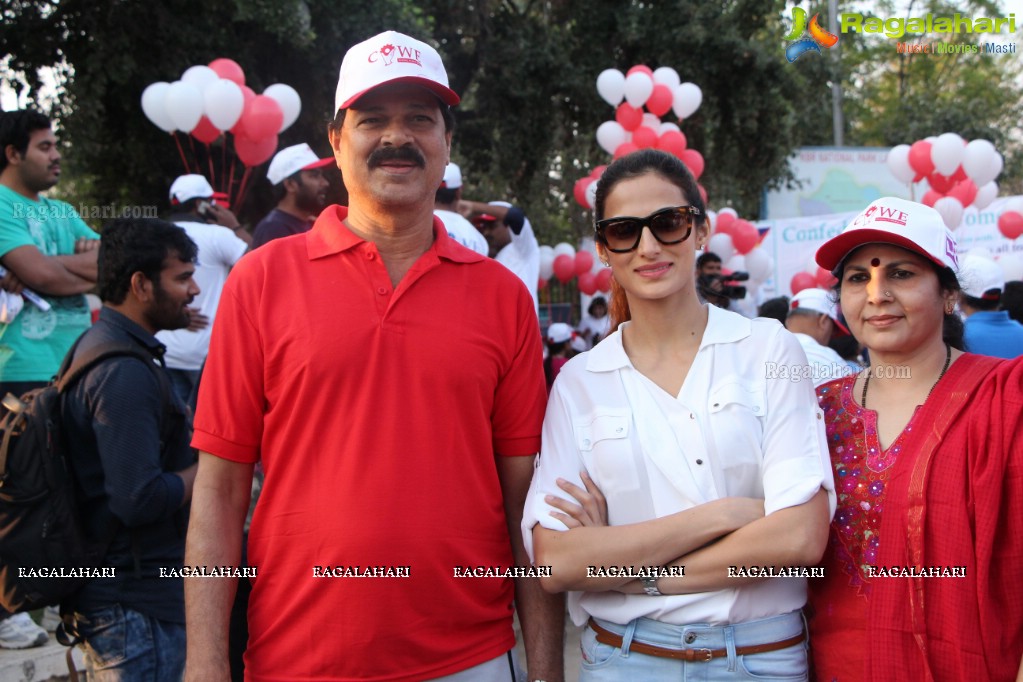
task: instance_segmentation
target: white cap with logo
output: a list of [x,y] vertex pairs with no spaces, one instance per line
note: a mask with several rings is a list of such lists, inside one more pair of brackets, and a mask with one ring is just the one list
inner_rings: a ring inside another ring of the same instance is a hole
[[453,163],[448,163],[445,169],[441,187],[448,189],[457,189],[462,187],[462,176],[459,165]]
[[189,174],[178,177],[171,185],[169,194],[172,204],[180,204],[195,198],[211,198],[214,194],[214,190],[210,184],[204,176],[196,174]]
[[267,179],[274,185],[280,184],[283,180],[302,170],[309,170],[331,164],[335,160],[331,157],[320,159],[305,142],[282,149],[275,154],[267,170]]
[[450,88],[447,74],[440,56],[435,49],[425,43],[395,31],[387,31],[354,46],[347,51],[341,65],[335,100],[335,112],[349,107],[360,97],[376,87],[393,82],[408,82],[420,85],[431,91],[445,104],[451,106],[458,104],[461,98]]
[[819,288],[806,288],[794,295],[790,303],[790,307],[793,311],[798,309],[807,310],[826,315],[834,322],[836,329],[835,335],[842,336],[850,333],[847,327],[840,321],[838,309],[829,292]]
[[547,338],[552,343],[563,343],[571,340],[574,334],[574,331],[571,326],[565,323],[556,322],[549,325],[547,332]]
[[898,198],[886,197],[874,201],[862,212],[837,236],[824,243],[816,253],[816,263],[827,270],[834,271],[850,252],[860,246],[870,243],[890,244],[918,253],[942,267],[948,267],[955,272],[958,268],[956,240],[936,210],[926,205]]
[[[1005,277],[1002,268],[992,260],[976,254],[970,253],[963,257],[959,274],[959,279],[963,293],[972,298],[998,300],[1005,286]],[[997,291],[997,294],[992,293],[986,296],[990,292]]]

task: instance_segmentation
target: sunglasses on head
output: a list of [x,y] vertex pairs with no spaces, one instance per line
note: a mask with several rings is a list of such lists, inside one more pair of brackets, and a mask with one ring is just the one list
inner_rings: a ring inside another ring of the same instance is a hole
[[690,206],[680,206],[661,209],[644,218],[628,216],[620,216],[596,221],[595,226],[596,239],[610,251],[616,253],[625,253],[636,249],[640,242],[643,226],[648,227],[656,240],[663,245],[671,245],[683,242],[690,236],[696,217],[702,214],[698,208]]

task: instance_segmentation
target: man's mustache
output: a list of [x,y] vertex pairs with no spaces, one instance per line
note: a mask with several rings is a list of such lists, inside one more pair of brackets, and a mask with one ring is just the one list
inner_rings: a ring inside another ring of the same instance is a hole
[[422,154],[417,150],[412,147],[406,146],[402,147],[383,147],[376,150],[371,154],[368,160],[368,164],[370,168],[374,168],[386,162],[393,161],[404,161],[413,163],[424,169],[426,161]]

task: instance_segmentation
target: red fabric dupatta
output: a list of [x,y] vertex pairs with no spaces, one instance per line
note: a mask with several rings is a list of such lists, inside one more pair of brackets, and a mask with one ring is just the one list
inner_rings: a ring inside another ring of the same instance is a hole
[[873,579],[869,606],[866,679],[884,682],[895,679],[928,681],[1015,680],[1023,650],[1023,359],[1006,362],[982,356],[964,355],[954,364],[917,417],[918,428],[904,444],[905,459],[896,464],[889,486],[882,522],[878,567],[920,567],[927,570],[965,572],[965,577],[894,577]]

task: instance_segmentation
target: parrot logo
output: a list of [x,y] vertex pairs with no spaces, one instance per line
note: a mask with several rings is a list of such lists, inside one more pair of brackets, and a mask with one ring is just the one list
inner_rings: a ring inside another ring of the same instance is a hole
[[838,36],[823,29],[818,22],[819,14],[815,14],[807,25],[807,11],[798,7],[792,8],[793,24],[792,31],[783,39],[787,41],[794,41],[786,48],[785,53],[789,63],[793,62],[805,53],[813,51],[821,55],[821,47],[832,48],[839,40]]

